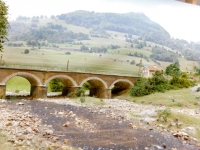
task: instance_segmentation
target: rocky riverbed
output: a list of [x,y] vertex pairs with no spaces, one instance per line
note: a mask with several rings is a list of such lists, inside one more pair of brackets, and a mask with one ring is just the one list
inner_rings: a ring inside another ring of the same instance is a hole
[[[7,135],[5,144],[4,142],[5,147],[9,147],[9,150],[23,149],[28,150],[32,149],[36,150],[41,149],[48,149],[48,148],[61,150],[70,149],[81,149],[96,150],[111,149],[116,150],[120,149],[135,150],[135,149],[142,150],[154,150],[158,149],[177,150],[198,150],[200,147],[198,140],[190,136],[185,132],[181,132],[171,131],[163,126],[156,123],[157,113],[155,112],[159,109],[166,109],[162,106],[140,105],[125,100],[111,99],[104,99],[105,105],[95,106],[97,105],[86,105],[79,103],[77,103],[67,98],[58,98],[60,99],[30,100],[0,100],[0,127],[2,134]],[[195,110],[179,110],[173,109],[180,113],[184,113],[194,115],[198,115]]]

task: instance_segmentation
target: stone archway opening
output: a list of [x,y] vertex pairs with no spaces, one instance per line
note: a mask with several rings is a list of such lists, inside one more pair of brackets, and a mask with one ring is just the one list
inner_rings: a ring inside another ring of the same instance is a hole
[[123,80],[119,81],[121,80],[117,81],[112,85],[111,89],[111,93],[112,97],[113,97],[125,94],[125,93],[129,92],[130,88],[131,89],[133,85],[131,82],[127,81],[124,80],[123,82]]
[[77,90],[77,85],[75,81],[70,77],[66,76],[54,76],[50,78],[45,82],[45,86],[46,84],[48,88],[47,92],[47,96],[50,97],[66,96],[72,92],[78,91]]
[[[17,72],[8,76],[2,81],[1,86],[1,94],[0,92],[1,98],[5,98],[6,96],[6,90],[9,91],[9,88],[16,87],[19,86],[19,89],[15,89],[13,97],[14,98],[19,95],[21,96],[25,96],[27,97],[29,95],[31,99],[37,99],[39,97],[44,97],[43,92],[40,92],[46,89],[43,87],[41,82],[35,75],[25,72]],[[20,92],[24,85],[25,87],[26,92],[27,90],[27,94],[21,94]],[[13,81],[14,83],[14,85],[11,84]],[[9,87],[9,83],[10,84],[12,85]],[[7,90],[6,88],[7,86]]]
[[81,89],[82,89],[86,88],[83,86],[88,85],[88,94],[86,93],[88,96],[93,97],[100,98],[104,98],[108,97],[107,89],[108,91],[106,83],[101,79],[99,78],[91,78],[93,77],[89,78],[83,81],[81,85]]
[[30,94],[31,88],[31,84],[28,79],[24,78],[26,77],[19,76],[15,76],[11,78],[6,82],[6,97],[9,99],[11,99],[15,97],[26,97],[32,95]]

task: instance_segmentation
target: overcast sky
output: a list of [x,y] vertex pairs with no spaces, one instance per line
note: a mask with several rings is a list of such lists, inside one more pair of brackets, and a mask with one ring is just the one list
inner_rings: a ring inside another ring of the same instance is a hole
[[86,10],[98,12],[113,12],[117,13],[138,12],[142,12],[146,15],[152,20],[156,22],[166,29],[170,33],[171,37],[183,39],[190,41],[196,41],[194,42],[200,41],[200,21],[199,17],[200,13],[200,6],[193,5],[175,1],[176,0],[4,0],[9,7],[9,17],[11,20],[15,19],[18,15],[31,17],[34,16],[46,15],[49,17],[52,15],[59,15],[65,13],[71,12],[77,10]]

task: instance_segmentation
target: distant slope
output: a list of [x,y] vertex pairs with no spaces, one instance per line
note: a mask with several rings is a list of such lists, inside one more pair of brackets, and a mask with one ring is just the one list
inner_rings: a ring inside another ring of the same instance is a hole
[[150,20],[145,14],[141,13],[132,13],[134,12],[124,14],[108,13],[98,13],[80,10],[71,13],[58,15],[57,17],[61,20],[65,20],[67,24],[72,24],[88,28],[92,28],[94,30],[107,30],[120,32],[135,35],[137,35],[148,41],[154,42],[156,43],[163,44],[163,41],[169,40],[170,36],[168,32],[158,24]]
[[[15,21],[10,22],[9,39],[9,43],[5,43],[9,46],[16,46],[16,43],[13,44],[12,42],[21,41],[25,41],[26,45],[35,47],[46,46],[51,46],[49,43],[54,43],[52,46],[59,47],[54,44],[71,44],[75,43],[84,44],[92,44],[87,47],[95,47],[108,46],[113,44],[121,47],[128,48],[126,47],[135,48],[141,48],[141,44],[149,41],[154,44],[143,45],[150,46],[147,48],[151,50],[154,48],[152,46],[160,45],[160,50],[164,46],[169,48],[180,57],[184,56],[184,58],[188,60],[200,62],[200,44],[192,42],[185,41],[187,40],[170,38],[169,33],[162,27],[158,24],[152,21],[146,16],[142,13],[133,13],[133,12],[124,14],[108,13],[98,13],[80,10],[71,13],[58,15],[59,16],[51,16],[51,18],[44,17],[40,16],[36,16],[31,18],[19,16]],[[157,54],[161,55],[160,54],[161,50],[151,58],[164,61],[164,57],[160,58]],[[165,56],[165,51],[162,51],[162,56]],[[76,47],[81,48],[77,44]]]

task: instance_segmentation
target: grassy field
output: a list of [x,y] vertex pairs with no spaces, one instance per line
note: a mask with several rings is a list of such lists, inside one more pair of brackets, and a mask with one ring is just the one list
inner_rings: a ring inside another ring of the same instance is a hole
[[6,83],[6,91],[14,92],[23,91],[30,91],[30,84],[28,80],[22,77],[17,76],[12,78]]
[[[86,53],[74,51],[71,51],[71,55],[66,55],[65,52],[67,51],[61,51],[44,49],[36,50],[30,50],[30,54],[22,54],[22,53],[26,48],[20,47],[22,48],[5,47],[5,51],[3,55],[3,59],[6,63],[8,65],[26,65],[34,67],[53,67],[58,69],[61,68],[67,69],[67,63],[69,60],[69,71],[73,71],[78,69],[81,70],[91,72],[101,71],[108,72],[108,69],[111,74],[119,73],[118,74],[122,73],[131,75],[136,74],[137,74],[138,70],[138,66],[132,65],[126,60],[130,60],[134,59],[133,57],[129,56],[122,56],[118,54],[102,54],[99,56],[100,54]],[[139,58],[135,58],[137,59],[135,60],[139,62]]]
[[150,95],[139,97],[131,97],[128,93],[122,96],[118,96],[117,98],[122,99],[129,99],[129,100],[134,102],[135,103],[147,105],[164,106],[168,107],[181,108],[197,108],[199,107],[198,104],[200,102],[200,98],[199,93],[195,93],[189,88],[184,88],[186,89],[176,90],[171,90],[167,91],[164,93],[155,93]]

